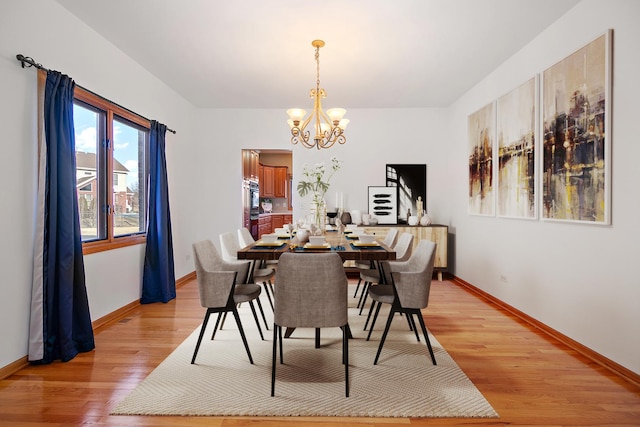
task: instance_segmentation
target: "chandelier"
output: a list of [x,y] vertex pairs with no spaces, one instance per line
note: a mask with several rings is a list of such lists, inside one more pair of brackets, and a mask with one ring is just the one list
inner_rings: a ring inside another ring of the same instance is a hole
[[[286,110],[289,117],[288,123],[291,129],[292,136],[291,141],[294,145],[299,143],[307,148],[331,148],[336,142],[343,144],[347,141],[343,133],[350,120],[343,118],[347,110],[340,108],[333,108],[326,111],[326,113],[322,110],[321,99],[326,98],[326,94],[325,90],[320,88],[319,63],[319,51],[326,43],[321,40],[314,40],[311,44],[316,48],[315,57],[317,68],[317,73],[316,88],[310,90],[310,97],[314,99],[314,109],[307,118],[305,110],[297,108]],[[313,121],[314,133],[313,140],[310,140],[310,132],[306,127]]]

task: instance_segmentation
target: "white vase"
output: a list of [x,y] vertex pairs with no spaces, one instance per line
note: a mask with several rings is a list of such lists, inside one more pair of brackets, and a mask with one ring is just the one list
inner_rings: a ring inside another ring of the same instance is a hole
[[420,220],[420,225],[425,226],[427,226],[431,224],[432,222],[432,220],[428,215],[424,214]]

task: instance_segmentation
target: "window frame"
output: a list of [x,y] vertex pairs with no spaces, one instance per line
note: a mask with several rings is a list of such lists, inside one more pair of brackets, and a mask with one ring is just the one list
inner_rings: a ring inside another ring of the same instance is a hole
[[[106,193],[100,203],[107,201],[110,207],[113,196],[113,133],[113,126],[114,118],[120,118],[129,121],[150,131],[150,121],[83,88],[76,86],[74,92],[74,99],[89,106],[103,111],[106,116],[105,125],[106,137],[111,143],[105,148],[106,155],[104,177],[107,181],[104,186]],[[114,236],[113,216],[115,212],[113,208],[106,210],[107,234],[105,239],[87,241],[82,243],[84,255],[106,251],[124,247],[142,244],[146,242],[146,231],[128,235]],[[148,156],[149,147],[145,147],[145,156]],[[147,196],[146,191],[143,197]]]

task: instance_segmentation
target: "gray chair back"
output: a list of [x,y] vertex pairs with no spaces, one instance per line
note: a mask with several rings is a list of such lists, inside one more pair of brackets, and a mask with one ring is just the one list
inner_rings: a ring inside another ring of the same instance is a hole
[[279,259],[275,282],[274,315],[274,324],[285,327],[310,327],[314,328],[335,327],[342,327],[348,323],[347,308],[347,289],[348,283],[342,260],[337,253],[315,253],[311,254],[291,253],[283,253]]
[[193,244],[194,260],[201,305],[206,308],[215,307],[224,307],[227,303],[233,287],[236,277],[244,278],[248,272],[249,263],[238,263],[234,265],[229,265],[221,258],[211,240],[205,240]]
[[[227,262],[222,258],[211,240],[203,240],[193,244],[193,256],[200,295],[200,304],[204,307],[222,307],[226,305],[230,290],[235,278],[235,283],[244,283],[249,273],[250,262],[246,261]],[[220,280],[226,284],[219,290],[214,290],[214,288],[219,288]],[[223,302],[221,295],[225,295]]]
[[391,276],[397,292],[400,304],[404,308],[424,309],[428,306],[429,297],[435,258],[436,247],[436,243],[425,240],[421,240],[416,247],[410,259],[405,262],[391,262],[383,263],[383,268],[385,268],[385,272],[390,271]]

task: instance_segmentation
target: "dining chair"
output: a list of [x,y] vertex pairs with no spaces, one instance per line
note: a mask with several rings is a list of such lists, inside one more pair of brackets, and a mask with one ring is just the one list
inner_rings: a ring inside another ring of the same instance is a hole
[[340,327],[342,331],[342,362],[345,368],[345,396],[349,397],[349,373],[348,344],[349,328],[347,310],[347,296],[348,282],[341,257],[335,253],[315,253],[307,254],[285,253],[281,255],[276,275],[272,366],[271,396],[275,395],[276,363],[277,350],[279,347],[280,364],[283,364],[283,350],[282,327],[293,328],[315,328],[315,347],[320,348],[320,328]]
[[242,324],[236,306],[244,301],[249,303],[261,337],[264,340],[258,317],[253,303],[254,299],[261,309],[259,297],[261,290],[260,285],[243,283],[249,272],[250,263],[239,261],[225,261],[220,255],[210,240],[204,240],[193,244],[194,259],[201,306],[207,309],[192,359],[191,364],[195,363],[196,357],[211,314],[218,312],[218,316],[211,339],[213,340],[223,314],[232,312],[236,322],[251,365],[253,361]]
[[[394,249],[395,245],[396,245],[398,232],[397,228],[390,228],[384,238],[382,243],[390,248]],[[363,270],[374,269],[378,269],[378,261],[356,261],[355,264],[356,268]],[[362,281],[362,277],[359,277],[353,297],[356,298],[357,296],[358,290]],[[364,285],[362,291],[364,293]]]
[[[254,263],[256,262],[251,260],[250,277],[254,283],[258,283],[263,285],[266,294],[271,307],[273,308],[273,303],[270,290],[271,282],[274,277],[275,273],[274,269],[270,268],[260,268]],[[237,260],[237,252],[242,248],[235,233],[231,232],[226,232],[219,235],[220,244],[223,258],[229,261]],[[266,326],[268,330],[268,326],[265,319],[264,320]]]
[[401,262],[389,262],[385,261],[381,263],[384,274],[391,278],[390,285],[374,286],[368,291],[372,301],[367,322],[375,304],[375,311],[367,338],[369,340],[382,304],[390,304],[391,306],[387,321],[373,365],[377,363],[395,313],[404,313],[419,342],[420,340],[414,317],[417,316],[429,352],[434,366],[436,361],[423,318],[421,310],[428,307],[429,297],[435,258],[436,243],[422,239],[418,244],[409,260]]
[[[389,283],[388,277],[383,277],[378,264],[378,268],[372,268],[364,270],[360,270],[360,278],[364,283],[361,296],[357,307],[361,308],[358,314],[362,314],[363,309],[367,298],[370,287],[375,283],[380,284]],[[404,232],[398,237],[397,243],[394,249],[396,253],[396,260],[393,262],[401,262],[409,259],[413,251],[413,244],[414,236],[412,233]]]
[[[238,239],[240,247],[245,247],[256,243],[256,241],[251,234],[248,228],[242,227],[237,230]],[[263,262],[257,267],[261,268],[270,267],[274,268],[277,267],[278,260],[268,260]],[[270,290],[273,292],[273,289]]]

